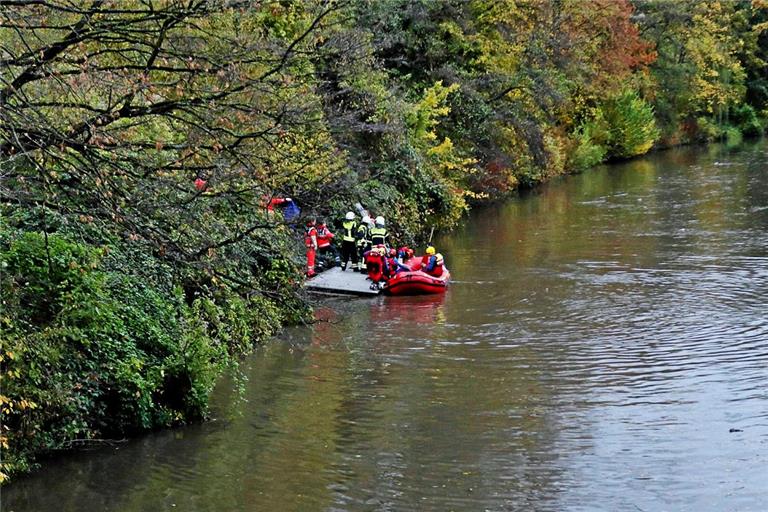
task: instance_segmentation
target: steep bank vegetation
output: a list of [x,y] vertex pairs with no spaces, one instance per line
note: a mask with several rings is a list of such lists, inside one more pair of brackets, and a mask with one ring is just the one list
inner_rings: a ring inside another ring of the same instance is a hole
[[209,390],[222,370],[283,323],[306,320],[308,311],[301,296],[301,244],[294,229],[264,207],[272,196],[291,196],[308,213],[337,214],[357,200],[389,219],[394,233],[411,242],[427,227],[450,228],[472,204],[608,160],[644,154],[651,147],[762,133],[768,109],[767,42],[768,5],[764,2],[581,0],[501,1],[354,0],[334,2],[138,1],[0,0],[0,346],[3,477],[26,468],[33,455],[204,417]]

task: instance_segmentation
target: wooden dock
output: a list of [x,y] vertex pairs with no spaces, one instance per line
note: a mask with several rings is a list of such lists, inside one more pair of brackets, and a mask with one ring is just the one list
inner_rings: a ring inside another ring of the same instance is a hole
[[375,296],[381,294],[380,290],[370,288],[371,281],[366,280],[367,275],[350,270],[342,271],[340,267],[335,267],[321,273],[309,279],[305,283],[305,287],[311,292],[335,294],[347,294],[363,296]]

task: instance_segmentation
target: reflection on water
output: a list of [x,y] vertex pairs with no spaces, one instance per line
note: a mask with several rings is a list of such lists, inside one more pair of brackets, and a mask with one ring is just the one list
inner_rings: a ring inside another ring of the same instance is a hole
[[320,305],[314,327],[291,329],[248,359],[242,374],[222,382],[214,401],[214,422],[139,438],[115,450],[81,453],[53,461],[42,471],[3,490],[2,511],[285,510],[371,511],[388,510],[693,510],[763,510],[768,502],[768,210],[768,156],[762,143],[732,154],[711,147],[675,151],[562,180],[513,201],[475,212],[460,230],[437,242],[455,278],[446,296],[327,300]]

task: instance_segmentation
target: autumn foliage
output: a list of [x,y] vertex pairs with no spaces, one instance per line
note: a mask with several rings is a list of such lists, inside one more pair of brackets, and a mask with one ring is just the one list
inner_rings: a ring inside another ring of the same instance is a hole
[[[298,233],[280,215],[267,212],[270,198],[289,197],[308,214],[338,215],[357,201],[386,216],[390,231],[407,244],[423,240],[425,228],[449,229],[473,204],[613,159],[632,158],[660,146],[761,134],[768,114],[768,4],[763,0],[452,0],[228,1],[0,0],[0,287],[5,295],[0,318],[0,370],[10,383],[0,398],[0,410],[9,418],[0,434],[6,476],[26,468],[35,454],[203,417],[210,387],[225,367],[282,323],[307,318],[301,287],[301,245]],[[38,406],[47,400],[57,405],[49,410]]]

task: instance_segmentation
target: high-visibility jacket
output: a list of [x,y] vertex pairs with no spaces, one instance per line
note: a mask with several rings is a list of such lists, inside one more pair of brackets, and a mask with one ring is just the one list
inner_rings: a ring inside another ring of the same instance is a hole
[[388,233],[385,227],[379,227],[377,226],[370,229],[370,234],[371,242],[373,246],[380,245],[386,245],[386,240]]
[[355,242],[356,238],[355,233],[357,230],[357,222],[353,220],[348,220],[342,224],[344,231],[342,240],[346,242]]
[[364,247],[370,243],[370,234],[369,232],[370,230],[366,223],[361,223],[357,229],[357,241],[356,243],[358,247]]

